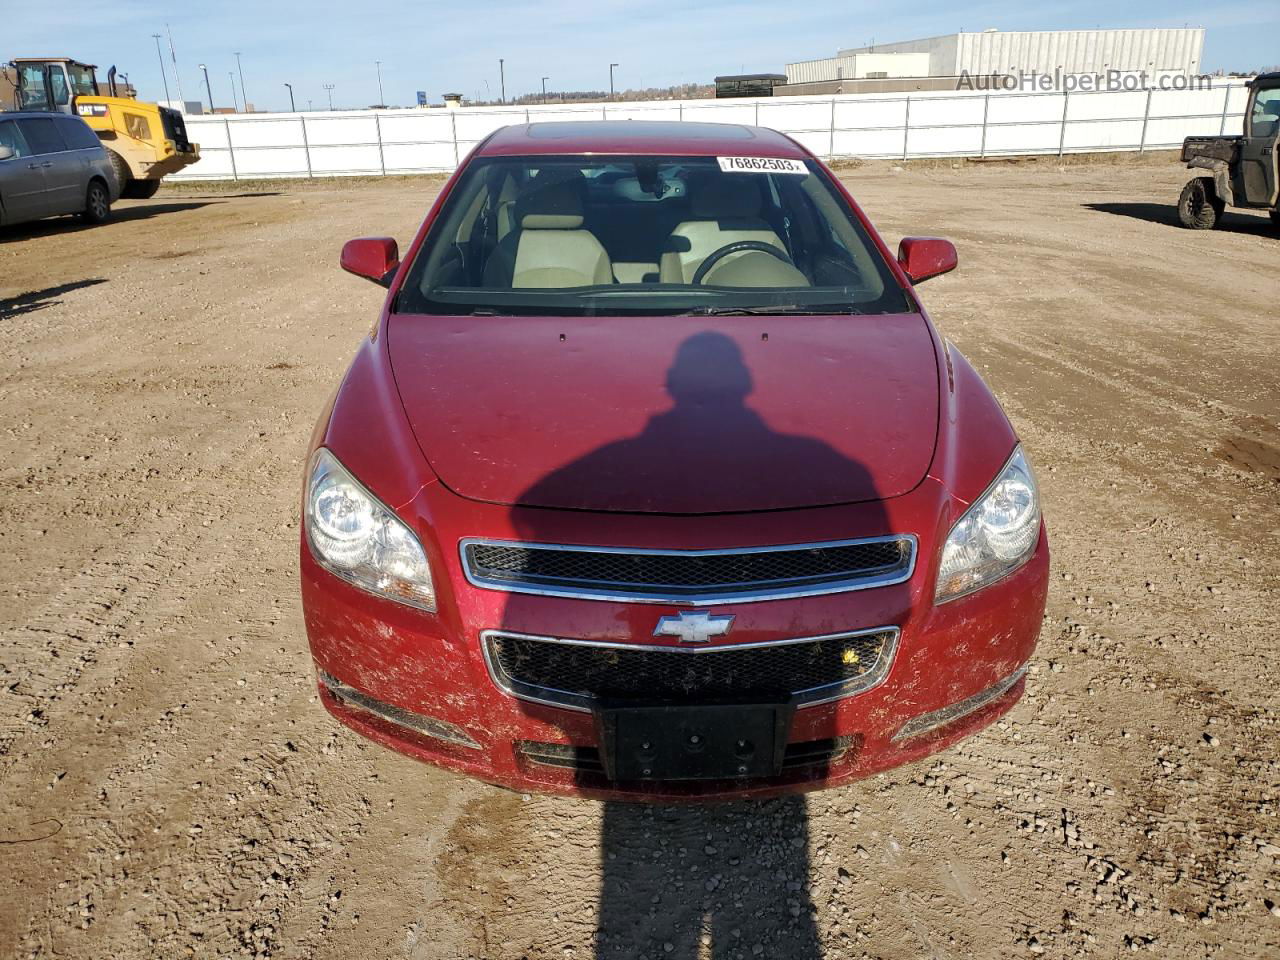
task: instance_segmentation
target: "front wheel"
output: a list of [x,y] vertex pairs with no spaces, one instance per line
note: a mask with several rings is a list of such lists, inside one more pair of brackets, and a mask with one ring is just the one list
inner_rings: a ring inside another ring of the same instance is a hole
[[1181,193],[1178,204],[1178,213],[1181,224],[1186,228],[1204,230],[1212,229],[1218,224],[1226,205],[1217,197],[1212,178],[1206,177],[1197,177],[1188,182]]
[[100,224],[106,221],[110,214],[110,197],[106,185],[101,180],[95,179],[89,185],[87,190],[85,208],[81,215],[82,219],[89,224]]

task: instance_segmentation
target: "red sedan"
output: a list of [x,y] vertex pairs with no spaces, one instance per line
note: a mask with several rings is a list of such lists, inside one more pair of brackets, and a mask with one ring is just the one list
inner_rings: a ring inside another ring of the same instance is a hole
[[928,755],[984,727],[1019,700],[1045,606],[1049,555],[1034,474],[1007,418],[977,373],[929,322],[915,285],[957,266],[955,248],[940,238],[905,238],[895,259],[851,197],[818,159],[784,134],[737,125],[592,122],[504,127],[476,147],[444,188],[403,259],[391,238],[353,239],[342,251],[343,268],[389,287],[386,305],[313,433],[305,480],[300,572],[306,624],[324,706],[356,731],[406,754],[507,787],[623,800],[762,795],[837,785]]

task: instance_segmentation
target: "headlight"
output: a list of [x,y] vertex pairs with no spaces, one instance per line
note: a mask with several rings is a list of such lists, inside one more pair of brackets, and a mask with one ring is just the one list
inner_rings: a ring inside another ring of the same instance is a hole
[[990,487],[966,512],[952,528],[943,548],[934,602],[941,603],[975,591],[1002,578],[1027,560],[1035,548],[1039,534],[1041,514],[1035,478],[1019,446]]
[[313,555],[326,569],[362,589],[429,611],[436,610],[434,588],[424,550],[413,532],[389,509],[353,478],[328,450],[321,449],[315,457],[306,495],[306,532]]

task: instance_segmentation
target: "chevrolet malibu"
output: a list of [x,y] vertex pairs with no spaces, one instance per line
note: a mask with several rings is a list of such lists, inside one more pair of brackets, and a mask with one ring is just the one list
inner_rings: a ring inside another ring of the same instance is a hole
[[389,288],[384,307],[315,429],[306,464],[301,545],[301,593],[322,702],[339,720],[380,744],[507,788],[617,799],[670,800],[795,792],[845,783],[931,754],[984,727],[1018,702],[1044,611],[1049,554],[1034,474],[1009,422],[978,374],[928,320],[916,285],[957,266],[955,247],[937,237],[904,238],[895,258],[842,184],[802,145],[770,129],[719,124],[591,122],[507,126],[480,143],[445,186],[403,257],[389,237],[356,238],[342,249],[342,267]]

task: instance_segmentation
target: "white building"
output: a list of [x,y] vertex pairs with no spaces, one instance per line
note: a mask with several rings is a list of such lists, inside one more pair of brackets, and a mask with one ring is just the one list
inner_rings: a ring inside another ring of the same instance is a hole
[[1111,70],[1126,75],[1144,72],[1150,77],[1195,75],[1200,72],[1205,30],[1201,28],[1169,29],[1107,29],[1085,30],[964,33],[840,50],[835,58],[787,64],[788,83],[891,77],[948,77],[988,75],[1046,74],[1079,75],[1107,75]]

